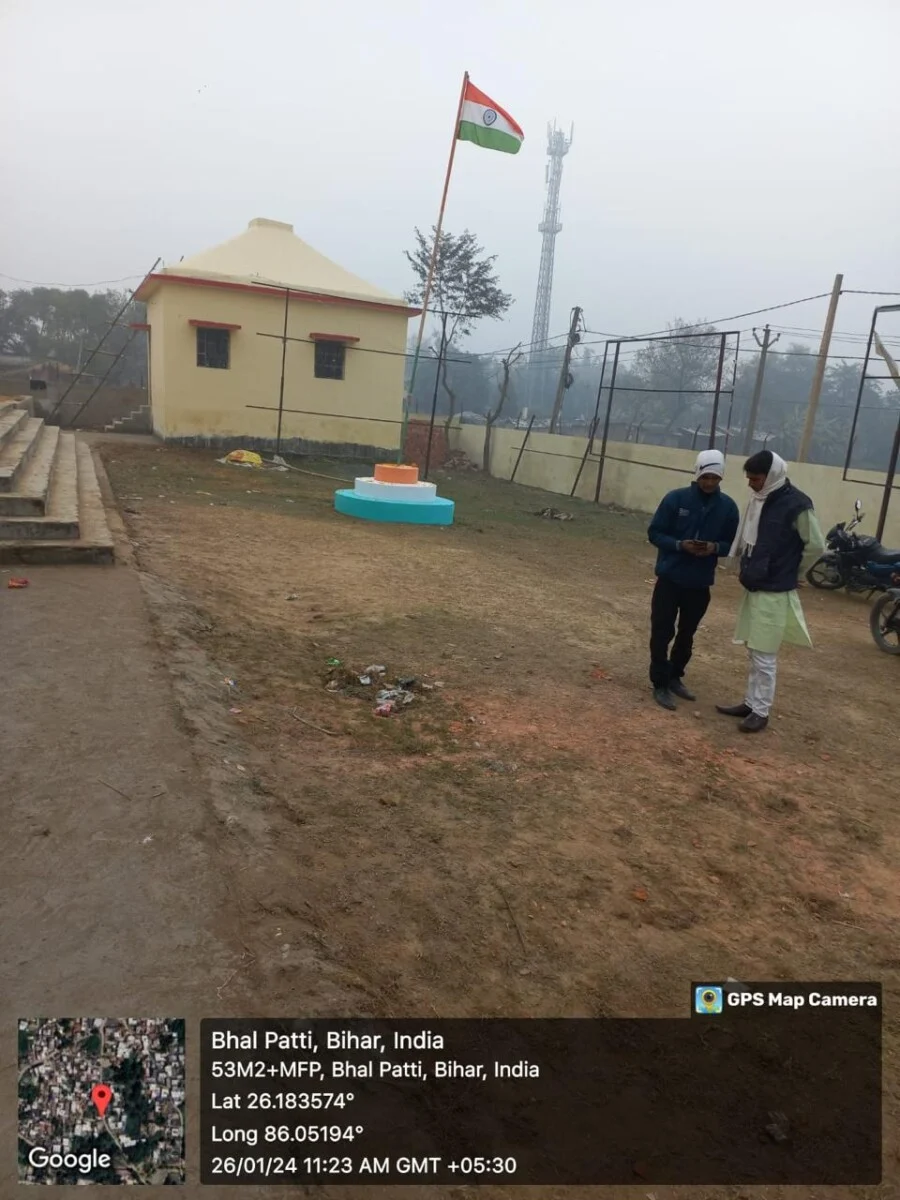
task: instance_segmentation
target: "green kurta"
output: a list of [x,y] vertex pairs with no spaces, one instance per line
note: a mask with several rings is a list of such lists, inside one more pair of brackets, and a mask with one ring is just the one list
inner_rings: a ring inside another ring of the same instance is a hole
[[[738,611],[734,642],[763,653],[776,653],[783,642],[808,647],[812,644],[797,590],[785,593],[749,592],[745,590]],[[805,549],[800,568],[801,575],[825,552],[826,545],[818,520],[813,510],[807,510],[799,514],[794,526],[803,541]]]

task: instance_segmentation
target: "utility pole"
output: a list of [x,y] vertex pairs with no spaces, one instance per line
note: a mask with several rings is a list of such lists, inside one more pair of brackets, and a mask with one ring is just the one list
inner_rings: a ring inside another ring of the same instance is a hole
[[761,350],[759,358],[750,411],[745,432],[743,451],[744,455],[749,455],[751,451],[762,391],[768,351],[782,335],[778,334],[772,339],[770,327],[767,323],[763,332],[763,340],[759,338],[757,330],[753,328],[753,336]]
[[572,310],[570,325],[549,428],[549,433],[556,433],[569,379],[569,369],[573,350],[580,340],[579,328],[581,321],[582,309],[577,306]]
[[843,281],[843,274],[836,274],[825,325],[823,331],[819,354],[811,387],[804,427],[798,449],[796,462],[806,462],[812,438],[819,401],[825,374],[835,318]]

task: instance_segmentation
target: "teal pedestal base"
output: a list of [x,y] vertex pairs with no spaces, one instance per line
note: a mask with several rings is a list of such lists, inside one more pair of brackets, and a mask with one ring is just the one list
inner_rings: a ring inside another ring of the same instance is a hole
[[335,508],[337,512],[360,519],[388,523],[447,526],[453,523],[455,505],[453,501],[438,497],[423,502],[395,501],[362,495],[350,489],[342,489],[335,492]]

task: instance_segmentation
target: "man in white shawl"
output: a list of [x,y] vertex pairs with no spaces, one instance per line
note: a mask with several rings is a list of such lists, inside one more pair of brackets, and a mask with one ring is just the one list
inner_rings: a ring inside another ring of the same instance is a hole
[[785,461],[770,451],[760,451],[743,464],[752,495],[744,511],[730,554],[739,559],[739,578],[744,590],[737,619],[734,643],[747,645],[750,661],[749,678],[744,703],[716,708],[721,714],[741,719],[740,731],[750,733],[765,730],[774,699],[778,652],[783,642],[810,647],[812,643],[797,590],[800,574],[825,551],[825,542],[810,498],[789,483]]

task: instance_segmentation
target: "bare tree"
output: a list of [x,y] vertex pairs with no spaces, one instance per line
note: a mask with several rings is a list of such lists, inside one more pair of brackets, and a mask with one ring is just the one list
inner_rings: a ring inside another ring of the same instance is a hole
[[510,385],[510,375],[512,367],[522,358],[521,342],[501,360],[501,378],[499,386],[499,397],[495,408],[486,414],[486,418],[483,457],[483,470],[486,474],[490,474],[490,459],[492,430],[495,423],[501,416],[507,399]]
[[[508,310],[513,302],[512,296],[501,291],[494,265],[497,256],[487,256],[474,234],[467,230],[457,236],[443,231],[439,241],[430,301],[437,313],[440,326],[440,344],[443,349],[441,369],[441,384],[449,400],[448,429],[456,412],[456,395],[449,383],[447,369],[451,347],[471,334],[477,322],[485,318],[500,319]],[[404,252],[417,280],[417,286],[406,294],[407,302],[421,305],[427,282],[436,232],[433,226],[429,239],[416,227],[415,232],[416,243],[413,250]]]
[[687,322],[678,318],[668,328],[671,337],[649,341],[635,356],[635,369],[648,391],[659,391],[659,396],[648,395],[640,407],[645,414],[664,417],[667,432],[685,415],[708,399],[703,393],[713,391],[719,349],[719,336],[715,327],[701,322]]

